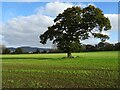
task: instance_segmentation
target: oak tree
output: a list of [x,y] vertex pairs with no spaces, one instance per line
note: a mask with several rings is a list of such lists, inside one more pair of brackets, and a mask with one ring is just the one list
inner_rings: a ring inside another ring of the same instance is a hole
[[109,36],[101,33],[103,32],[101,31],[106,31],[111,29],[111,26],[109,18],[105,17],[102,10],[91,5],[87,6],[89,7],[81,8],[77,6],[74,6],[70,8],[68,8],[62,13],[58,14],[58,16],[54,19],[54,23],[53,25],[48,27],[48,29],[44,34],[40,35],[40,43],[45,44],[46,44],[47,40],[53,40],[53,44],[56,43],[58,48],[58,49],[62,50],[68,54],[68,57],[72,57],[71,53],[75,51],[79,51],[81,46],[81,45],[80,41],[82,40],[89,39],[89,37],[94,36],[94,38],[100,38],[103,43],[106,39],[109,39]]

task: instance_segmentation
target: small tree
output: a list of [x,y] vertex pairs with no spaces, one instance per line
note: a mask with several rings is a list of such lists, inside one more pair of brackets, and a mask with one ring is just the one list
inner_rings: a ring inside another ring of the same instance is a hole
[[120,52],[120,42],[116,43],[115,44],[115,50],[119,50]]
[[104,50],[107,51],[111,51],[115,50],[115,49],[114,45],[109,43],[105,43],[105,45]]
[[20,48],[16,48],[15,52],[13,53],[18,54],[23,54],[23,50]]
[[103,42],[99,42],[98,45],[98,50],[99,50],[102,51],[100,50],[104,51],[105,43]]
[[2,53],[3,54],[10,54],[11,53],[9,49],[7,48],[3,48]]
[[103,13],[100,9],[95,7],[91,5],[88,6],[88,7],[81,9],[80,7],[76,6],[77,7],[68,8],[62,13],[59,14],[54,20],[54,25],[50,26],[46,32],[44,34],[40,35],[40,43],[45,44],[46,44],[47,40],[53,40],[53,43],[56,43],[58,48],[59,49],[65,51],[68,55],[68,57],[72,57],[72,52],[80,50],[81,45],[80,42],[82,40],[88,39],[90,36],[94,36],[96,38],[100,38],[103,43],[106,39],[110,39],[109,38],[108,36],[101,33],[101,32],[105,30],[106,31],[110,29],[111,29],[111,27],[109,19],[105,17]]
[[35,53],[34,51],[33,53],[39,54],[40,53],[39,49],[36,49]]
[[95,51],[95,47],[92,45],[88,44],[87,46],[86,44],[86,51]]

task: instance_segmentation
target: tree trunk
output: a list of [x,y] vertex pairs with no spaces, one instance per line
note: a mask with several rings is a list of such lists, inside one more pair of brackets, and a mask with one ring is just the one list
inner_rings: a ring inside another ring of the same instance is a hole
[[68,52],[67,55],[68,58],[72,58],[72,53],[70,52]]

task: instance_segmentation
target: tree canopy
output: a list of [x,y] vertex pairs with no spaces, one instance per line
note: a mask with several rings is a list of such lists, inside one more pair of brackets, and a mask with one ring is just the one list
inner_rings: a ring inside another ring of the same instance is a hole
[[23,50],[20,48],[16,48],[15,50],[15,54],[23,54]]
[[109,36],[101,33],[103,32],[101,31],[106,31],[111,29],[111,26],[109,18],[105,17],[101,9],[95,7],[91,5],[87,6],[89,7],[81,8],[77,6],[74,6],[70,8],[68,8],[62,13],[58,14],[58,15],[54,20],[54,25],[48,27],[48,29],[44,34],[40,35],[40,43],[45,44],[46,44],[47,40],[53,40],[53,44],[56,43],[58,48],[59,49],[65,51],[67,54],[68,52],[68,57],[71,57],[71,53],[75,51],[79,51],[81,46],[81,45],[80,41],[83,40],[87,39],[92,36],[95,38],[101,38],[99,39],[103,42],[107,39],[109,39]]
[[3,54],[10,54],[11,53],[9,49],[7,48],[3,48],[2,53]]

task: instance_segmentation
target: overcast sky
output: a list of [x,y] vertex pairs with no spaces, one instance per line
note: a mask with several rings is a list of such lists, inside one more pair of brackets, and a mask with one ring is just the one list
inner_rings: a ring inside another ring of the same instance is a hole
[[[2,30],[2,32],[0,32],[0,38],[2,38],[2,40],[0,42],[1,43],[5,44],[8,47],[28,46],[39,47],[52,47],[51,42],[47,41],[49,42],[45,45],[40,44],[39,42],[39,38],[40,34],[44,33],[47,29],[47,27],[53,24],[53,21],[57,14],[62,12],[69,7],[75,6],[79,6],[83,8],[86,7],[91,4],[101,9],[107,18],[108,17],[110,20],[112,25],[112,29],[107,32],[102,32],[110,36],[110,38],[108,41],[108,42],[113,43],[118,42],[118,3],[116,2],[98,2],[85,2],[87,3],[81,2],[62,2],[56,1],[54,2],[4,2],[0,3],[0,5],[2,5],[2,20],[0,20],[0,30]],[[81,41],[85,44],[96,44],[101,40],[97,39],[91,38],[90,39],[83,41]]]

